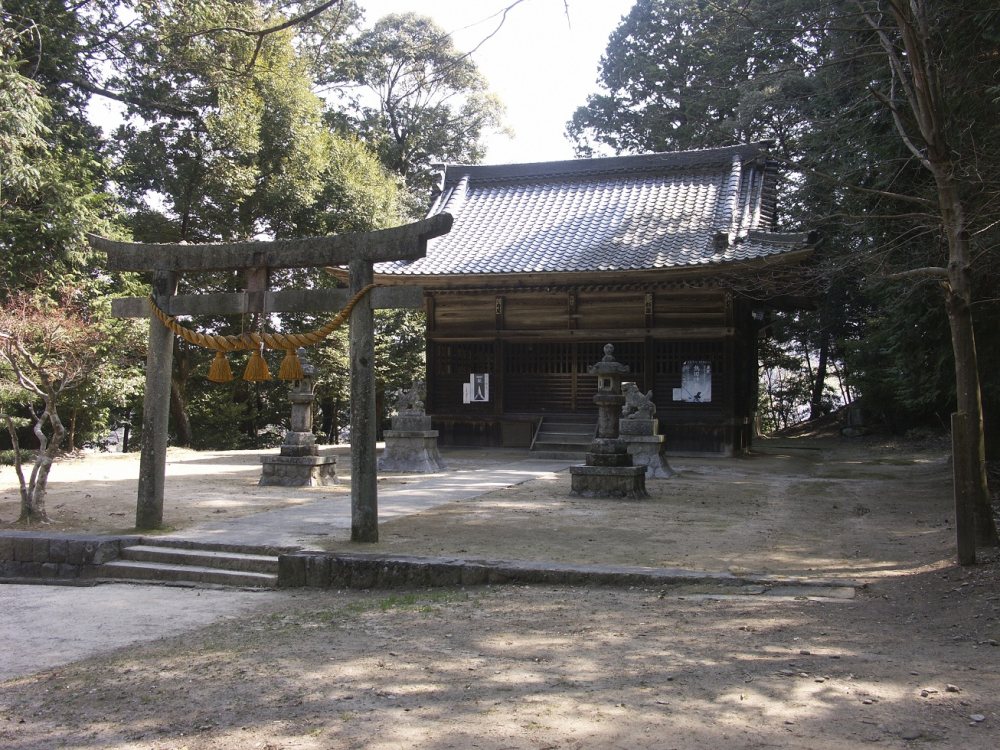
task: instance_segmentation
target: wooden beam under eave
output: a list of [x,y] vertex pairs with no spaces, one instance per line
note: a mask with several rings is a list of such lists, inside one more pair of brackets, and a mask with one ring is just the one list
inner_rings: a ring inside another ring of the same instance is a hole
[[736,335],[736,328],[727,327],[676,327],[613,329],[559,329],[528,331],[522,330],[488,331],[484,330],[483,335],[435,335],[432,331],[429,335],[430,340],[437,342],[465,342],[488,341],[496,337],[507,342],[538,342],[595,341],[606,343],[613,343],[626,340],[639,341],[648,337],[658,339],[685,340],[706,339],[722,339]]
[[[316,289],[312,290],[283,290],[263,293],[263,307],[255,306],[248,293],[218,293],[203,295],[177,295],[168,299],[165,312],[170,315],[222,315],[252,313],[307,312],[316,313],[336,312],[343,308],[351,296],[347,289]],[[421,309],[423,305],[423,288],[411,287],[376,288],[371,293],[372,306],[377,309]],[[118,318],[142,318],[151,316],[147,297],[131,297],[112,300],[112,315]]]
[[375,263],[396,260],[415,260],[426,255],[427,240],[449,233],[453,220],[451,214],[443,213],[404,226],[376,231],[294,239],[232,243],[168,244],[123,242],[88,234],[89,243],[96,249],[108,254],[108,271],[156,271],[195,272],[249,269],[262,266],[270,269],[323,267],[349,264],[353,259]]

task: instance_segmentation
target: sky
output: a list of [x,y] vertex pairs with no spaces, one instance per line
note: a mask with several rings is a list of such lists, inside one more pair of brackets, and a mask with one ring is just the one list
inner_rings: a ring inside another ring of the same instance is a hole
[[[632,0],[538,0],[524,0],[509,11],[501,29],[471,55],[493,90],[507,107],[507,124],[514,132],[513,138],[499,134],[488,139],[485,163],[492,164],[558,160],[574,158],[571,143],[565,138],[565,127],[576,108],[584,104],[588,95],[597,91],[598,66],[609,37],[634,4]],[[496,28],[500,20],[498,14],[515,0],[358,0],[365,11],[365,27],[369,27],[386,14],[410,11],[431,17],[453,36],[458,50],[470,51]]]

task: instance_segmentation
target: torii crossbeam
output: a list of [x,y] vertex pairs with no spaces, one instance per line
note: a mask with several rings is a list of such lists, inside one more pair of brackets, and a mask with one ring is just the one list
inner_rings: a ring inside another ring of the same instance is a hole
[[[88,240],[95,249],[107,252],[109,270],[153,272],[152,295],[157,305],[169,315],[194,314],[266,313],[288,311],[330,311],[342,306],[347,299],[373,282],[373,263],[397,260],[414,260],[425,256],[427,241],[451,230],[452,215],[444,213],[405,226],[371,232],[285,240],[195,244],[156,244],[121,242],[91,235]],[[420,307],[423,290],[404,287],[378,289],[355,305],[350,315],[352,506],[352,541],[377,542],[378,526],[373,307]],[[174,334],[163,325],[150,325],[136,517],[137,529],[154,529],[162,527],[169,404]],[[265,286],[270,269],[345,266],[349,269],[349,290],[286,290],[272,293]],[[248,273],[246,293],[176,296],[178,276],[184,272],[241,271]],[[119,317],[137,317],[149,315],[145,299],[129,298],[113,302],[113,313]]]

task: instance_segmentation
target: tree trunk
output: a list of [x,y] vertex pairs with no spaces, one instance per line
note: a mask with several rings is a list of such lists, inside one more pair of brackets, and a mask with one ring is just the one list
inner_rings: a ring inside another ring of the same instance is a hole
[[817,365],[814,376],[810,408],[810,420],[814,420],[823,416],[822,397],[825,389],[830,341],[830,334],[825,331],[819,331],[820,341]]
[[956,476],[964,477],[964,481],[956,484],[956,505],[961,504],[975,519],[975,544],[979,547],[1000,545],[995,523],[993,519],[986,474],[985,445],[981,396],[975,340],[970,308],[966,300],[948,291],[946,295],[946,304],[951,332],[955,362],[957,409],[964,418],[956,424],[966,433],[953,439],[953,444],[964,446],[964,452],[952,456],[956,466]]
[[182,385],[175,376],[171,381],[170,404],[170,414],[175,436],[175,444],[184,447],[190,447],[192,442],[192,433],[188,411],[188,406],[184,394]]
[[[30,482],[25,483],[22,475],[18,474],[21,484],[21,509],[18,523],[49,523],[45,506],[45,500],[47,492],[47,481],[53,463],[61,448],[66,436],[66,429],[59,417],[55,407],[55,393],[49,391],[44,398],[45,408],[41,415],[37,415],[33,430],[39,442],[39,448],[30,477]],[[52,429],[51,439],[44,434],[44,427],[46,422],[50,424]]]
[[186,384],[190,374],[190,353],[181,347],[175,337],[173,344],[173,356],[174,366],[172,371],[170,395],[170,420],[174,430],[175,438],[175,444],[182,447],[191,447],[193,438],[186,397]]
[[1000,540],[992,514],[986,473],[984,428],[979,371],[971,306],[972,288],[969,239],[963,203],[952,176],[953,170],[943,143],[936,143],[928,151],[937,187],[941,214],[949,248],[948,281],[945,285],[945,303],[949,321],[955,363],[957,412],[966,416],[959,423],[965,432],[958,443],[966,447],[962,454],[952,456],[959,476],[958,462],[962,463],[961,474],[966,480],[956,487],[956,506],[960,503],[975,517],[975,542],[977,546],[999,546]]
[[70,414],[69,424],[66,441],[66,449],[70,454],[76,450],[75,441],[76,428],[77,424],[78,410],[73,408]]

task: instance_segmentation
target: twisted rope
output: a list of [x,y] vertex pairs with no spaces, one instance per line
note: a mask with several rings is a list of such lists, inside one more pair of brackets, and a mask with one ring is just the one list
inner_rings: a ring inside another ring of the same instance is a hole
[[166,327],[187,342],[197,346],[219,352],[228,352],[260,349],[261,345],[270,349],[292,351],[300,347],[312,346],[321,342],[347,320],[354,306],[376,286],[369,284],[353,295],[342,310],[332,319],[316,330],[302,334],[256,333],[245,333],[238,335],[219,335],[199,333],[183,326],[173,317],[164,312],[150,296],[149,303],[154,316]]

